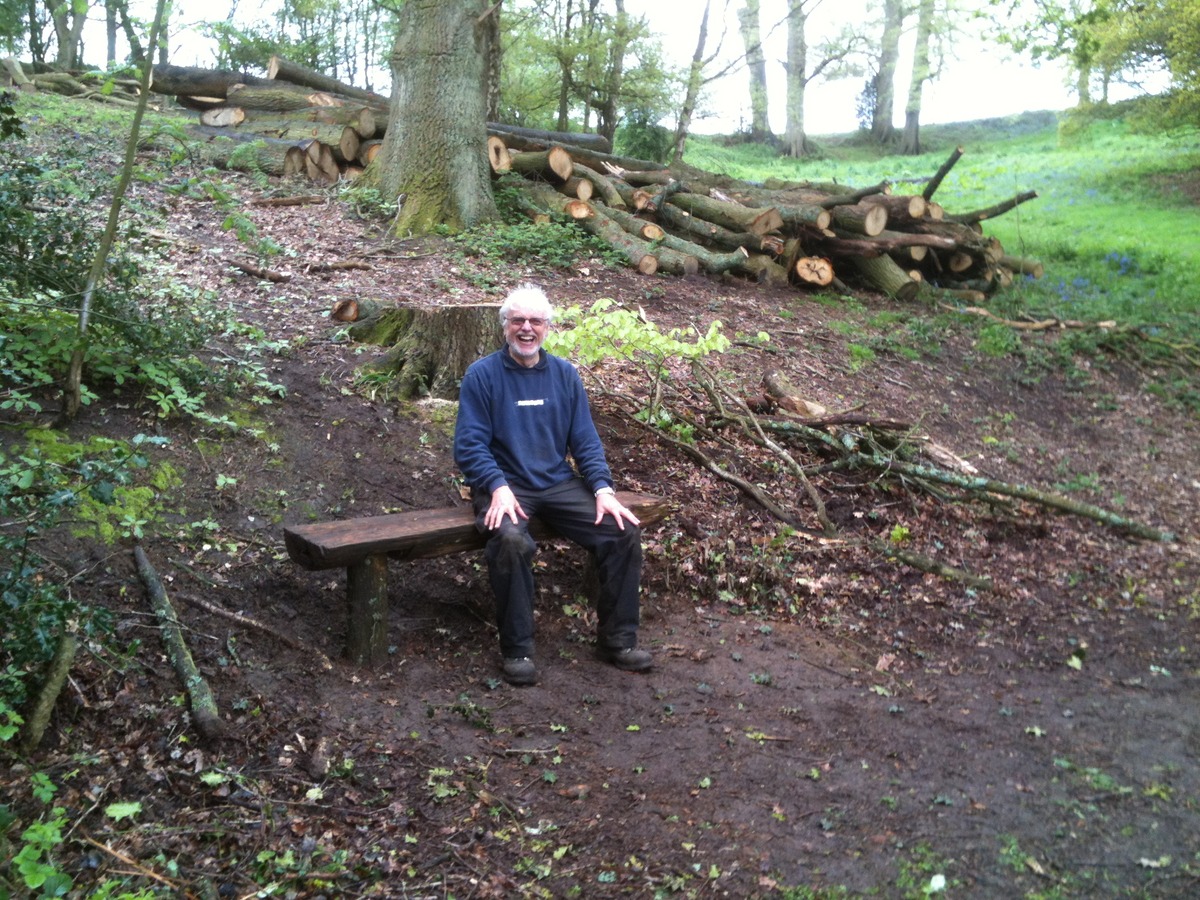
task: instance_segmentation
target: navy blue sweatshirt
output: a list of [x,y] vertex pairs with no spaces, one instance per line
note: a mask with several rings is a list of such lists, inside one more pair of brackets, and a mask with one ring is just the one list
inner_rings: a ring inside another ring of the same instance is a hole
[[507,346],[471,364],[462,380],[453,456],[472,489],[492,493],[501,485],[541,491],[575,476],[567,455],[573,458],[580,474],[591,491],[612,485],[612,476],[590,413],[587,396],[578,372],[567,360],[540,351],[538,364],[527,369],[512,359]]

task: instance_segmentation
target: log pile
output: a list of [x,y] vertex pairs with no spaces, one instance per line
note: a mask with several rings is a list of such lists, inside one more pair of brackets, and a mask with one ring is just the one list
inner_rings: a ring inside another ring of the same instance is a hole
[[[1036,261],[1009,255],[995,238],[984,235],[981,223],[1037,196],[1025,192],[993,206],[960,214],[947,213],[932,197],[963,151],[958,147],[918,194],[896,195],[887,182],[860,188],[819,182],[750,184],[684,167],[670,169],[653,162],[614,156],[606,141],[597,135],[542,132],[489,122],[486,152],[495,178],[519,186],[524,209],[536,222],[564,216],[612,246],[631,266],[646,274],[728,273],[772,283],[844,290],[850,281],[904,301],[920,296],[951,297],[956,303],[978,304],[1017,277],[1040,277],[1043,268]],[[263,79],[234,72],[159,65],[153,69],[152,91],[170,96],[197,115],[198,152],[207,164],[234,167],[250,164],[272,175],[304,177],[324,186],[357,176],[378,154],[389,118],[388,97],[360,89],[274,56]],[[58,73],[35,83],[38,88],[79,93],[79,82]]]

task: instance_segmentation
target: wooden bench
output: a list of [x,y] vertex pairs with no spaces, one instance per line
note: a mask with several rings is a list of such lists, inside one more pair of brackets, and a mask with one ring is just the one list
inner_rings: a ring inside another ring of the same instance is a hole
[[[388,583],[388,559],[420,559],[482,549],[487,539],[475,529],[474,516],[470,506],[417,511],[285,527],[285,544],[291,560],[308,570],[346,569],[349,618],[346,655],[357,664],[375,667],[387,658]],[[618,499],[637,516],[644,526],[664,518],[669,508],[664,498],[633,492],[618,492]],[[530,532],[537,540],[555,535],[535,518],[531,522]]]

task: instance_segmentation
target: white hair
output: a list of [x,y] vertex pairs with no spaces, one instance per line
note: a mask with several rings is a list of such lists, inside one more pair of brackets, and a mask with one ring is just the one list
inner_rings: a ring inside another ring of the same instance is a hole
[[512,308],[517,305],[530,312],[544,312],[544,317],[548,323],[553,319],[553,307],[545,292],[539,287],[530,283],[524,283],[513,289],[506,297],[499,310],[501,325],[504,325]]

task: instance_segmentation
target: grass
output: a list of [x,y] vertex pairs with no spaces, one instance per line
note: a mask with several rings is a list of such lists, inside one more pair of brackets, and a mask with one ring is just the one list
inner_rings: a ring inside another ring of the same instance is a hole
[[888,179],[897,193],[918,193],[956,145],[966,151],[934,196],[951,213],[980,209],[1027,190],[1037,190],[1038,198],[984,224],[985,231],[998,237],[1010,254],[1035,258],[1046,265],[1042,280],[1024,279],[990,302],[997,314],[1118,322],[1172,342],[1190,345],[1193,357],[1200,338],[1200,186],[1200,133],[1193,128],[1153,134],[1137,133],[1123,118],[1059,119],[1045,112],[927,129],[923,133],[929,152],[917,157],[884,156],[853,137],[817,138],[824,155],[810,160],[788,160],[761,146],[725,145],[716,139],[695,137],[689,141],[688,164],[758,183],[767,179],[832,181],[860,187]]

